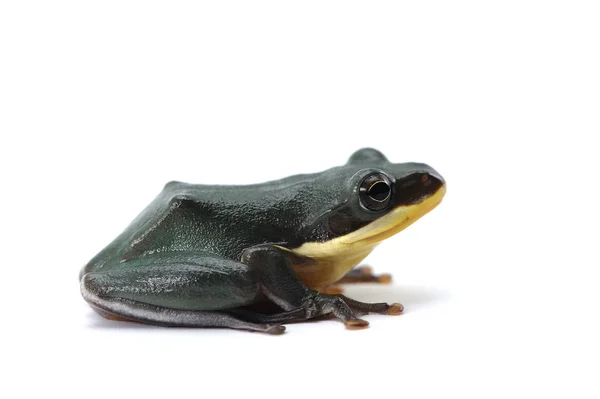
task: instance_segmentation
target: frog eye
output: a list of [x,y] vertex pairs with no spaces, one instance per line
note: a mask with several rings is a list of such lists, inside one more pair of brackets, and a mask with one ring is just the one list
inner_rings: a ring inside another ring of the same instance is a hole
[[380,211],[386,208],[390,203],[392,192],[392,188],[390,179],[382,173],[375,173],[366,177],[362,182],[359,189],[360,195],[360,201],[365,208],[372,211]]

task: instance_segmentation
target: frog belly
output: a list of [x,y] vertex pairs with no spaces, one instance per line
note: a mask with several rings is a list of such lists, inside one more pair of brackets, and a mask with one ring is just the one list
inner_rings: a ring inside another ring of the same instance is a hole
[[295,272],[301,281],[310,289],[321,289],[339,280],[366,257],[373,249],[376,245],[369,245],[359,249],[340,254],[330,255],[323,254],[319,255],[316,254],[310,258],[315,262],[310,264],[306,264],[292,265]]

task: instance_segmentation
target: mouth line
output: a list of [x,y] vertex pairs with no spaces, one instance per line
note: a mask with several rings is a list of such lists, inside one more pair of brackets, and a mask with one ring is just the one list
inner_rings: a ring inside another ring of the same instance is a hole
[[431,196],[417,204],[402,206],[398,207],[388,214],[360,229],[343,237],[344,244],[353,244],[357,243],[366,244],[375,244],[398,233],[435,208],[442,200],[446,192],[446,185],[444,184]]
[[323,243],[311,242],[304,243],[300,247],[289,250],[299,255],[315,259],[328,259],[335,262],[342,255],[346,258],[352,255],[361,259],[365,257],[381,241],[403,230],[433,209],[441,202],[446,192],[445,183],[431,196],[417,204],[398,207],[386,215],[361,228],[347,235],[339,237]]

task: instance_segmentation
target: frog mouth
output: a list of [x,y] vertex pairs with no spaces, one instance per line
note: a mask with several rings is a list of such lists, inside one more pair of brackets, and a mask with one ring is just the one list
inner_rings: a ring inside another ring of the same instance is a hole
[[446,186],[444,183],[434,194],[415,204],[399,206],[384,216],[347,235],[335,238],[324,243],[308,242],[293,250],[297,254],[313,258],[336,258],[342,254],[347,257],[356,255],[362,259],[380,242],[389,237],[398,233],[406,228],[437,206],[442,200],[446,192]]
[[446,192],[446,185],[444,184],[432,195],[420,202],[412,205],[399,206],[386,215],[372,222],[358,230],[347,235],[339,238],[340,244],[349,245],[363,244],[366,245],[378,243],[398,233],[406,228],[436,207],[442,200]]

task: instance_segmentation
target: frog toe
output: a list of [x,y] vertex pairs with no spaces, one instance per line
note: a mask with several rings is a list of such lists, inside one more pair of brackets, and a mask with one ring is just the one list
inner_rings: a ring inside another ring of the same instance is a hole
[[392,303],[389,307],[385,312],[385,314],[394,316],[402,314],[404,310],[404,306],[402,304],[398,303]]
[[348,330],[359,330],[367,328],[369,326],[369,322],[365,320],[361,319],[350,319],[352,320],[347,320],[344,324]]
[[361,266],[351,270],[340,279],[337,283],[340,284],[368,283],[389,284],[392,280],[392,275],[387,273],[381,274],[373,274],[373,268],[369,266]]
[[286,329],[286,327],[282,325],[271,325],[270,327],[269,325],[265,331],[265,332],[272,335],[280,335],[284,333]]

